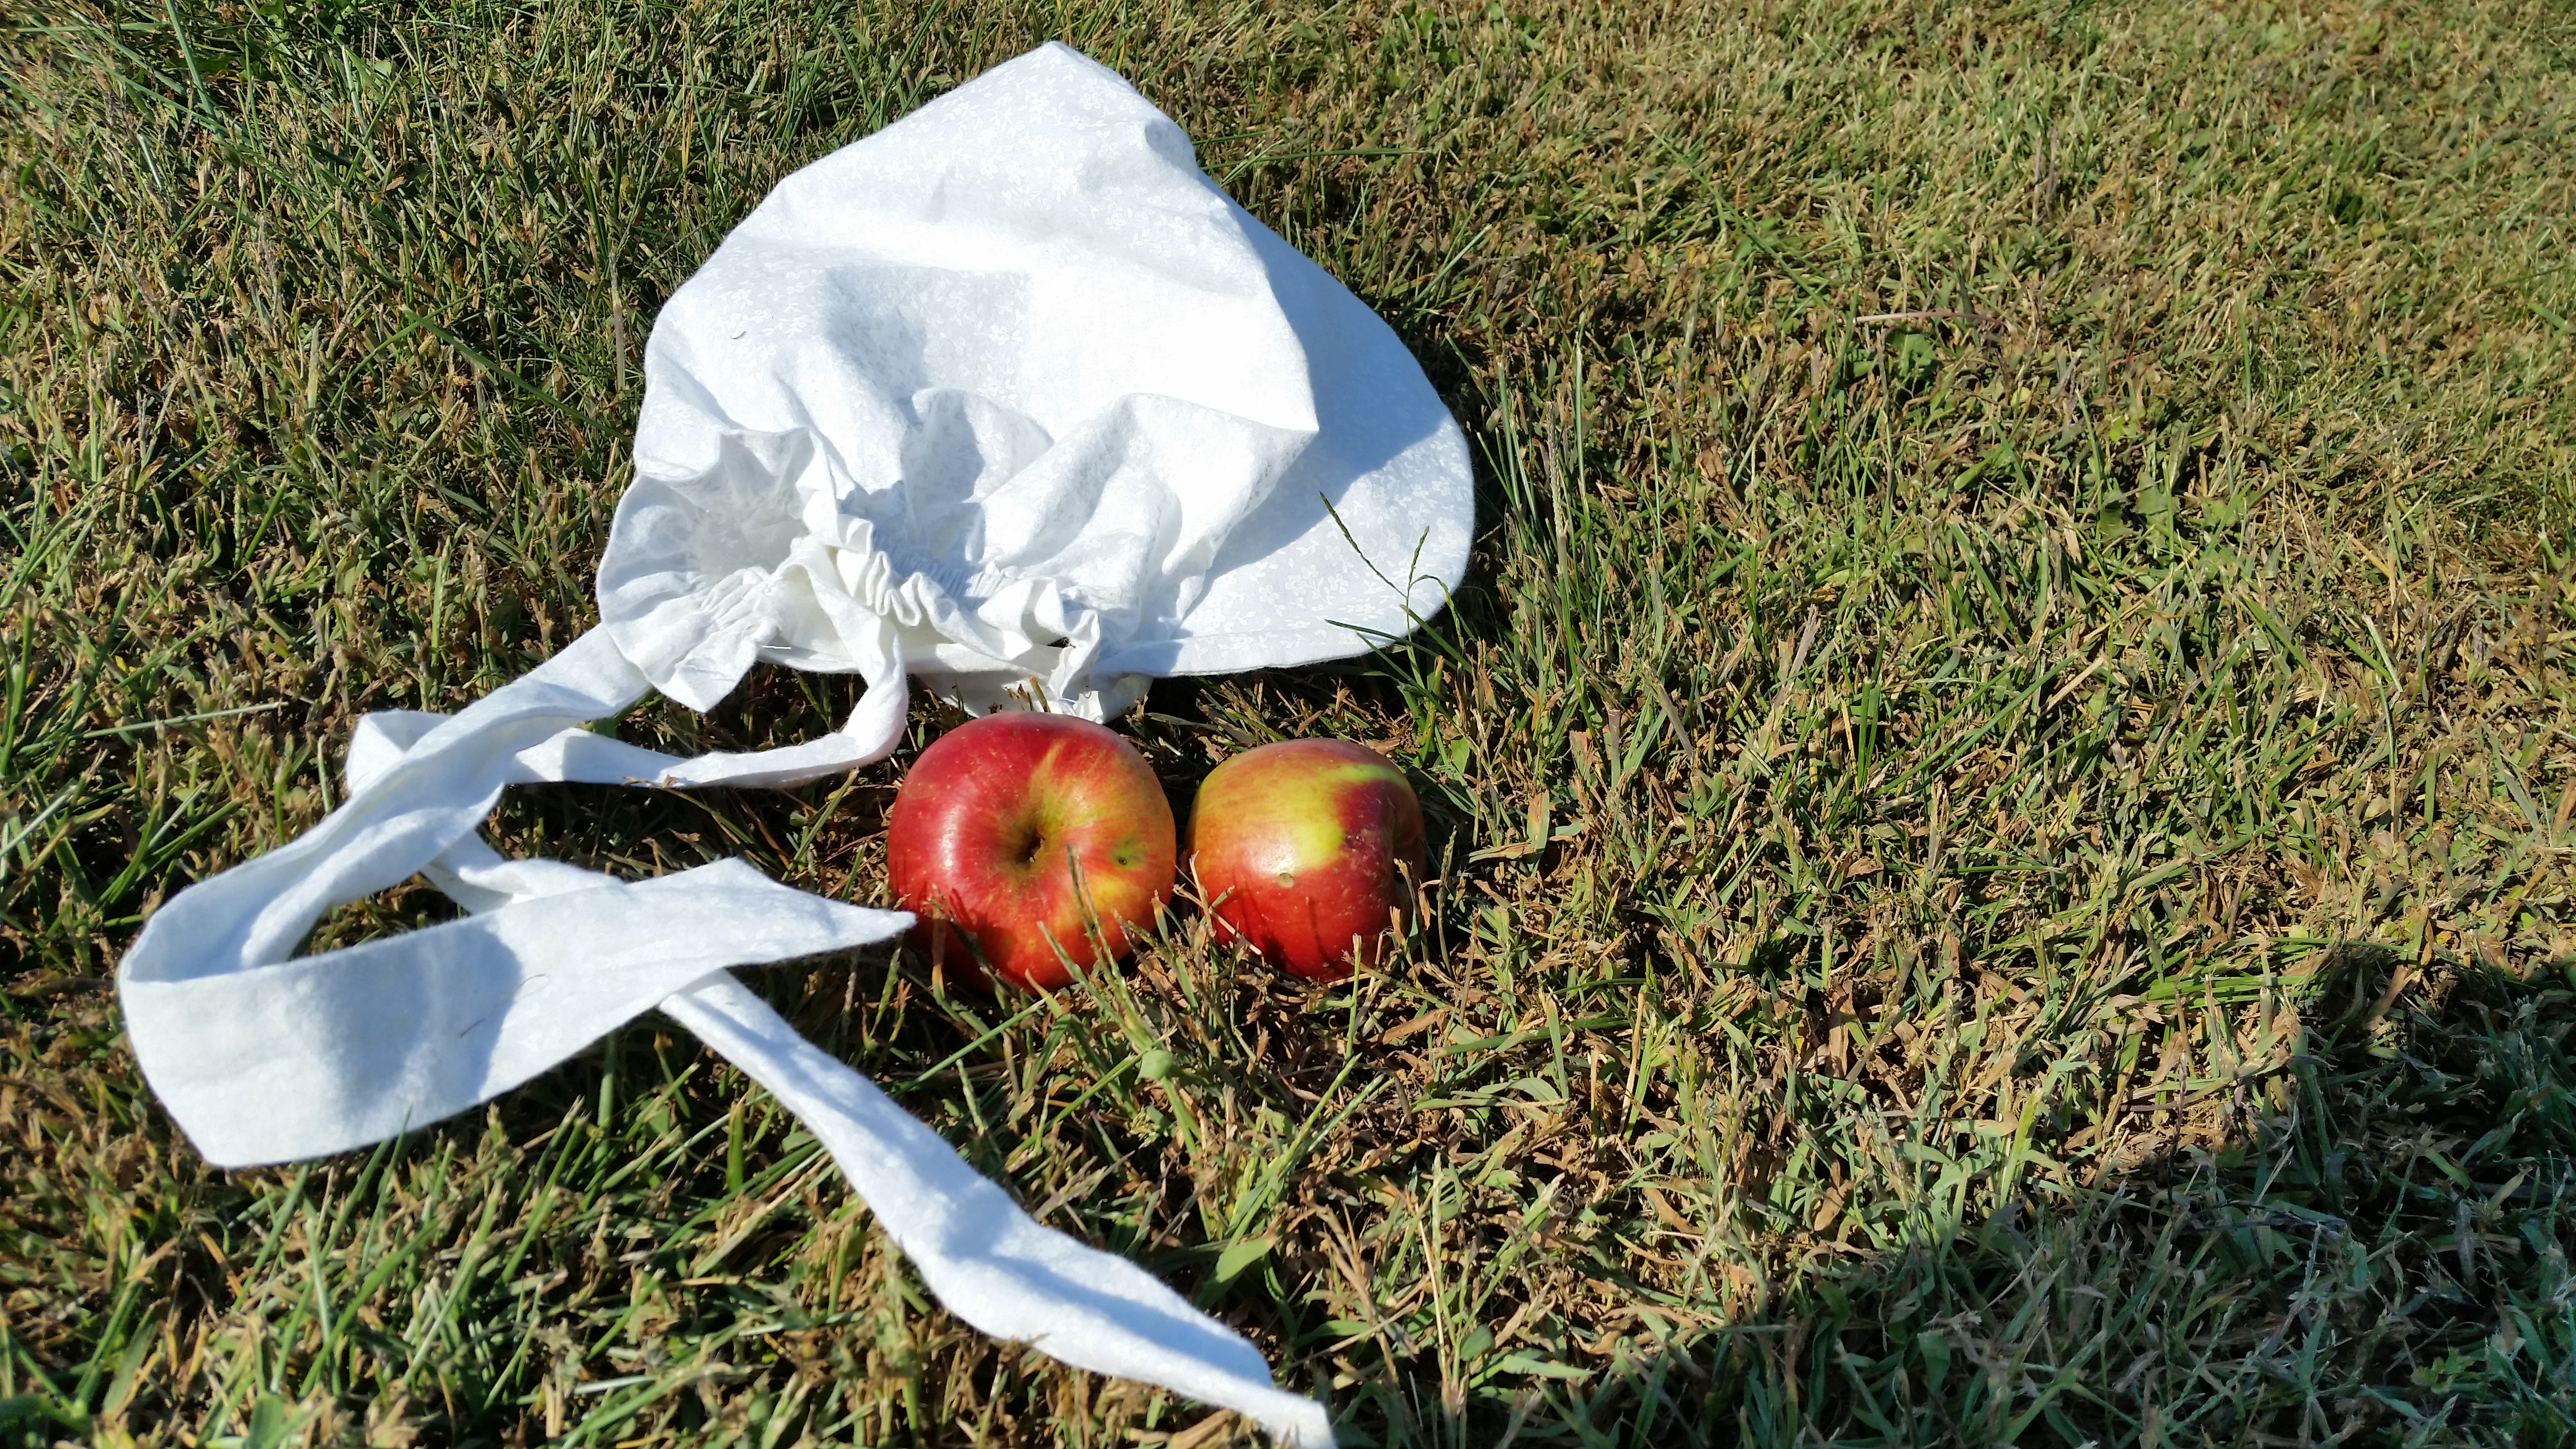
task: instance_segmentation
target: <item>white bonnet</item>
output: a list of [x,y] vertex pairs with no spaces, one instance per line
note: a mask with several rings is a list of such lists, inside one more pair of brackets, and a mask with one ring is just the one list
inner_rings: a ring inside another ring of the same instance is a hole
[[[1358,652],[1436,612],[1462,573],[1472,524],[1471,474],[1463,438],[1411,357],[1370,309],[1225,197],[1197,168],[1185,136],[1114,73],[1050,44],[787,179],[669,300],[650,338],[635,465],[598,573],[602,627],[456,715],[393,711],[365,716],[349,744],[345,801],[298,840],[184,889],[152,915],[119,966],[119,996],[136,1058],[172,1117],[210,1163],[239,1166],[330,1154],[388,1138],[491,1100],[646,1011],[659,1009],[759,1082],[814,1132],[943,1304],[985,1332],[1250,1414],[1299,1449],[1333,1442],[1322,1406],[1274,1386],[1258,1351],[1132,1264],[1043,1227],[847,1065],[809,1044],[727,970],[888,940],[912,919],[788,889],[737,860],[632,883],[556,861],[502,858],[478,831],[506,786],[543,780],[685,787],[789,783],[883,758],[903,735],[911,674],[980,709],[1021,688],[1035,704],[1102,718],[1125,708],[1152,677],[1298,664]],[[655,688],[703,710],[759,660],[864,676],[862,703],[844,727],[786,749],[677,760],[591,730]],[[419,874],[466,908],[462,918],[328,952],[294,954],[322,912]]]
[[1099,719],[1131,704],[1151,677],[1300,664],[1355,653],[1437,611],[1464,571],[1473,491],[1465,441],[1409,352],[1368,307],[1228,198],[1197,167],[1184,133],[1112,72],[1062,45],[1046,45],[786,179],[668,301],[649,339],[634,483],[621,504],[599,575],[603,626],[658,689],[699,709],[715,703],[757,658],[885,680],[906,669],[979,710],[1033,680],[1050,706]]

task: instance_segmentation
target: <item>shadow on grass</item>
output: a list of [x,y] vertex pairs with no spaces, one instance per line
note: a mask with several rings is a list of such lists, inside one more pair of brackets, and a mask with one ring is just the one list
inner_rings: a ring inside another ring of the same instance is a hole
[[[2025,1192],[1979,1224],[1916,1219],[1892,1249],[1819,1252],[1784,1276],[1792,1285],[1726,1323],[1682,1327],[1670,1313],[1608,1343],[1608,1365],[1587,1373],[1497,1352],[1446,1370],[1446,1403],[1418,1396],[1443,1366],[1400,1358],[1339,1395],[1351,1443],[1584,1445],[2462,1443],[2549,1445],[2576,1442],[2575,1167],[2563,1153],[2576,1074],[2562,1045],[2576,991],[2553,971],[2528,981],[2480,965],[2427,976],[2387,947],[2350,944],[2325,952],[2299,1008],[2303,1048],[2269,1084],[2253,1077],[2220,1095],[2235,1127],[2218,1145],[2155,1152],[2070,1193]],[[1604,1274],[1602,1287],[1643,1303],[1656,1295]]]

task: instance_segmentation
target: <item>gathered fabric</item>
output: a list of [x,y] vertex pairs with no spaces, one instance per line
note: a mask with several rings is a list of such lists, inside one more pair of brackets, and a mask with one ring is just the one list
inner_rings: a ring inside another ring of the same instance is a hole
[[[599,576],[602,625],[659,690],[697,709],[713,705],[756,659],[889,682],[911,674],[975,711],[1022,699],[1098,720],[1131,706],[1154,677],[1309,663],[1356,653],[1438,612],[1463,573],[1474,511],[1465,440],[1412,357],[1375,313],[1209,183],[1179,128],[1108,70],[1050,44],[787,178],[668,302],[648,342],[634,481],[619,508]],[[855,725],[900,729],[890,705]]]
[[[680,789],[793,785],[883,760],[903,738],[913,680],[973,710],[1023,706],[1113,718],[1159,677],[1300,664],[1365,652],[1436,613],[1463,574],[1474,509],[1465,440],[1407,351],[1366,306],[1228,199],[1198,168],[1187,138],[1118,76],[1056,44],[1009,63],[785,180],[666,304],[648,344],[634,468],[598,569],[599,626],[526,675],[452,715],[392,710],[363,717],[347,747],[345,802],[297,840],[180,891],[152,915],[119,965],[119,993],[137,1061],[174,1120],[209,1161],[228,1168],[326,1155],[381,1141],[491,1100],[655,1009],[740,1067],[812,1130],[943,1305],[984,1332],[1245,1413],[1300,1449],[1334,1442],[1323,1406],[1275,1386],[1258,1351],[1131,1263],[1041,1226],[858,1073],[803,1040],[730,971],[890,940],[913,918],[789,889],[738,860],[633,882],[555,861],[504,858],[479,832],[507,787],[542,782]],[[861,701],[834,731],[781,749],[679,758],[620,742],[597,728],[654,691],[707,710],[760,662],[861,676]],[[457,901],[461,919],[311,955],[294,954],[324,912],[418,875]]]

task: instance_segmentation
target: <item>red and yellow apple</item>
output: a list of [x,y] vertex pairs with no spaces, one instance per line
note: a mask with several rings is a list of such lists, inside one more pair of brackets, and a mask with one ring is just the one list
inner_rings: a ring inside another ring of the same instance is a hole
[[1272,963],[1304,978],[1334,982],[1385,959],[1395,914],[1407,911],[1426,867],[1423,821],[1418,800],[1400,769],[1367,747],[1340,739],[1303,739],[1267,745],[1226,759],[1204,780],[1193,808],[1189,845],[1192,873],[1223,938],[1243,940]]
[[1072,980],[1071,965],[1088,969],[1127,954],[1130,930],[1148,926],[1176,884],[1174,817],[1156,774],[1132,746],[1103,726],[1056,713],[1004,712],[969,721],[925,748],[899,787],[889,814],[886,847],[890,881],[899,904],[919,914],[914,937],[946,970],[975,973],[978,961],[994,975],[1023,986],[1057,988]]

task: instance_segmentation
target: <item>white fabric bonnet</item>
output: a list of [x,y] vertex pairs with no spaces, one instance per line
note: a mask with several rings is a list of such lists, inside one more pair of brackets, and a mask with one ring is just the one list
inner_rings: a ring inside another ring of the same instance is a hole
[[[1463,572],[1472,522],[1471,471],[1462,436],[1404,346],[1364,304],[1237,206],[1199,170],[1186,136],[1109,69],[1049,44],[786,179],[668,301],[650,337],[634,470],[598,570],[601,627],[457,715],[385,711],[361,719],[348,751],[346,800],[300,839],[183,890],[152,915],[119,967],[120,998],[138,1063],[206,1160],[228,1168],[344,1152],[469,1109],[543,1072],[640,1013],[658,1008],[761,1083],[817,1135],[945,1306],[985,1332],[1246,1413],[1298,1447],[1333,1442],[1322,1406],[1274,1386],[1259,1352],[1133,1265],[1042,1227],[865,1079],[804,1040],[725,968],[844,950],[895,936],[911,918],[790,890],[737,860],[634,883],[546,859],[503,859],[478,832],[506,786],[547,780],[685,788],[795,783],[882,759],[902,738],[912,677],[980,711],[1007,701],[1108,719],[1155,679],[1351,656],[1437,612]],[[591,730],[654,689],[705,710],[762,660],[864,677],[862,702],[839,730],[786,749],[681,760]],[[325,910],[423,874],[468,912],[440,925],[308,956],[294,951]]]
[[[754,658],[895,682],[906,670],[978,708],[1033,680],[1049,705],[1100,720],[1133,703],[1151,678],[1313,662],[1365,648],[1356,627],[1396,636],[1438,609],[1464,567],[1472,513],[1466,445],[1417,363],[1368,307],[1235,204],[1199,171],[1184,133],[1111,72],[1058,44],[1014,61],[786,180],[668,302],[649,344],[635,467],[600,570],[602,625],[659,690],[700,709],[726,694]],[[865,728],[900,727],[900,702],[860,710]]]

